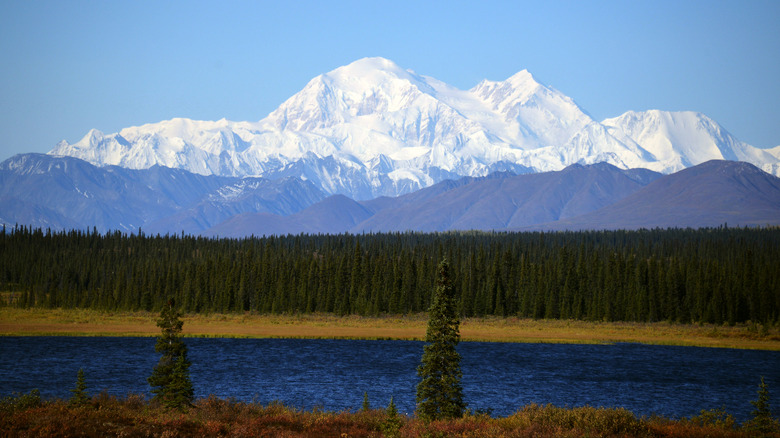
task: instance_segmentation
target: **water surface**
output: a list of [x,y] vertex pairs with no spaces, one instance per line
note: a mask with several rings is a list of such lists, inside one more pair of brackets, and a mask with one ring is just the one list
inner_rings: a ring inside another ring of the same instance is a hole
[[[628,344],[598,345],[528,344],[465,342],[458,346],[462,359],[464,397],[470,409],[490,411],[494,415],[506,416],[529,403],[581,406],[625,407],[640,416],[655,414],[676,418],[698,414],[701,409],[724,408],[740,420],[749,418],[762,374],[774,396],[780,392],[780,352]],[[424,343],[413,341],[306,340],[294,339],[187,339],[192,368],[191,375],[196,397],[216,396],[265,403],[276,401],[307,410],[316,407],[329,410],[360,409],[365,390],[373,407],[385,407],[392,396],[400,411],[413,413],[417,369]],[[150,393],[146,379],[160,356],[154,352],[155,338],[79,337],[0,337],[0,395],[39,389],[44,397],[69,398],[79,367],[84,369],[90,394],[104,390],[113,394]]]

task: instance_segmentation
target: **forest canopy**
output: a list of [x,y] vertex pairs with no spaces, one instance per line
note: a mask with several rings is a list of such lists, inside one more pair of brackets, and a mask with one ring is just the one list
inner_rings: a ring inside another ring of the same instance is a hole
[[464,317],[489,315],[615,321],[663,321],[715,323],[774,322],[780,321],[780,228],[730,228],[611,231],[499,233],[480,232],[307,235],[236,239],[213,239],[183,235],[154,236],[74,230],[58,232],[21,227],[0,231],[0,289],[3,306],[159,311],[172,297],[182,312],[331,313],[369,315],[418,313],[429,308],[438,262],[445,258],[449,261],[460,314]]

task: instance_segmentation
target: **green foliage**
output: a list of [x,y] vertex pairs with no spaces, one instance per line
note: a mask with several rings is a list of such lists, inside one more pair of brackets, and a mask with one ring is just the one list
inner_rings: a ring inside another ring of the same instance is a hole
[[729,430],[734,430],[737,425],[736,419],[723,408],[718,409],[701,410],[699,415],[690,419],[695,423],[701,426],[711,426],[717,428]]
[[75,388],[71,390],[72,395],[69,401],[69,405],[74,406],[83,406],[87,404],[90,400],[89,396],[86,392],[87,387],[84,374],[83,368],[80,368],[77,374],[77,379]]
[[38,389],[33,389],[27,394],[21,393],[17,393],[4,397],[0,401],[0,413],[9,414],[17,411],[21,411],[33,408],[40,407],[42,404],[40,393]]
[[746,429],[765,435],[775,431],[779,431],[778,421],[773,418],[770,406],[770,399],[768,387],[765,382],[763,376],[761,376],[758,392],[758,399],[750,402],[755,408],[750,414],[754,417],[745,424]]
[[364,391],[362,406],[361,410],[365,412],[369,411],[370,409],[370,405],[367,392]]
[[398,412],[392,396],[391,395],[390,401],[386,409],[386,419],[380,424],[380,430],[385,437],[394,437],[398,436],[400,430],[403,425],[403,421]]
[[705,426],[712,427],[719,429],[730,430],[734,430],[737,424],[736,419],[725,411],[725,408],[718,408],[720,409],[701,410],[698,416],[691,417],[689,421],[698,426],[703,427]]
[[191,405],[194,398],[194,394],[189,374],[190,362],[187,358],[187,349],[180,335],[184,324],[180,319],[180,315],[174,308],[174,303],[172,299],[162,310],[157,324],[162,332],[155,345],[155,351],[163,355],[154,369],[152,375],[147,379],[152,388],[153,398],[169,408],[182,409]]
[[424,351],[417,373],[421,379],[417,386],[417,413],[420,418],[430,420],[461,417],[465,408],[460,380],[462,376],[460,365],[460,355],[455,349],[460,340],[457,304],[451,281],[449,264],[446,259],[439,264],[436,284],[430,309]]
[[642,436],[649,435],[647,426],[629,411],[621,408],[616,409],[596,408],[588,406],[573,408],[565,408],[549,405],[543,406],[533,404],[526,406],[517,413],[509,417],[526,424],[529,426],[534,425],[542,430],[567,431],[584,431],[586,436]]
[[394,402],[393,396],[391,396],[390,401],[386,409],[386,414],[387,414],[389,418],[394,418],[398,417],[398,413],[397,408]]

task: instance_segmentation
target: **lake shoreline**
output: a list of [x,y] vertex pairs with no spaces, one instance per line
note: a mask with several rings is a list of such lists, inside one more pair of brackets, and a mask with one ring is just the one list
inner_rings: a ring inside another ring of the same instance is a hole
[[[704,324],[609,322],[570,320],[539,320],[511,317],[462,318],[460,331],[463,342],[561,343],[572,344],[597,344],[630,343],[780,351],[780,332],[777,327],[766,327],[759,324],[741,324],[733,326]],[[427,317],[425,313],[406,315],[387,315],[374,317],[340,316],[329,314],[275,315],[248,313],[234,314],[183,314],[184,327],[183,335],[189,337],[240,338],[327,339],[382,340],[424,340]],[[0,307],[0,336],[132,336],[151,337],[159,335],[159,329],[156,325],[157,314],[153,312],[106,312],[82,309],[19,309]]]

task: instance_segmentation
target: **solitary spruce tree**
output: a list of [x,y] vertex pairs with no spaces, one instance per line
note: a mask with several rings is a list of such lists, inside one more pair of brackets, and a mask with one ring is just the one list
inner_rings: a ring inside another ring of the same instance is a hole
[[187,358],[187,349],[180,335],[183,325],[179,314],[174,308],[174,303],[172,299],[163,307],[157,325],[162,331],[162,335],[156,340],[155,351],[162,354],[159,363],[154,368],[152,375],[146,380],[153,388],[154,399],[160,401],[165,407],[181,409],[192,404],[194,396],[193,389],[189,374],[189,368],[191,364]]
[[763,376],[761,376],[758,393],[758,399],[750,402],[755,408],[752,412],[753,418],[747,424],[747,429],[756,431],[762,434],[768,434],[774,431],[778,426],[777,422],[773,419],[770,406],[770,400],[768,386],[765,382]]
[[69,401],[69,405],[77,407],[86,405],[90,399],[86,392],[87,387],[86,383],[83,369],[80,368],[77,374],[77,380],[75,388],[69,391],[73,394],[72,395]]
[[421,380],[418,384],[416,397],[418,417],[428,420],[462,417],[464,406],[461,383],[460,355],[455,349],[460,340],[459,329],[459,320],[454,292],[450,278],[449,265],[446,259],[438,265],[438,275],[430,309],[423,356],[417,373]]

